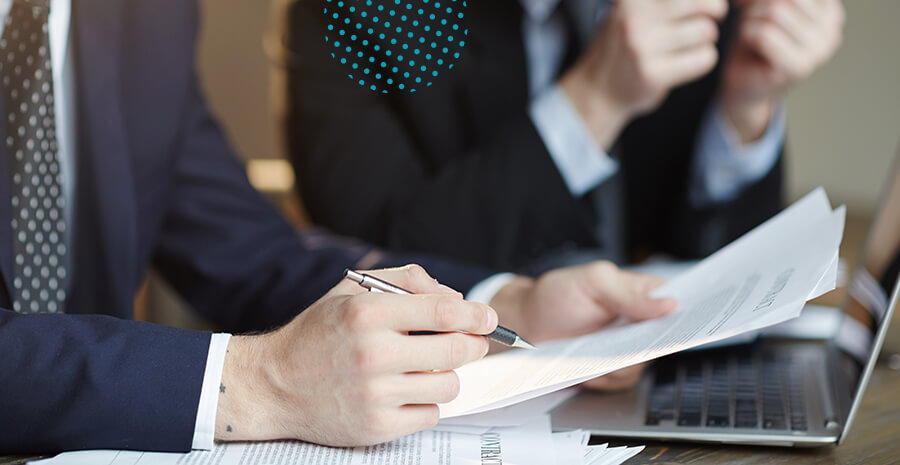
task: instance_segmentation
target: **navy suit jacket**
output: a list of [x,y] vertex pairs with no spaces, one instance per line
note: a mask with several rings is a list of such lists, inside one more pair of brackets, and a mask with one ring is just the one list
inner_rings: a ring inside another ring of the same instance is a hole
[[[73,0],[71,23],[77,85],[77,206],[74,224],[74,279],[65,315],[20,315],[9,310],[13,264],[10,219],[8,152],[0,143],[0,454],[98,448],[185,451],[190,449],[210,334],[131,321],[134,295],[145,269],[153,264],[196,310],[228,331],[262,330],[283,324],[335,284],[345,269],[373,251],[366,246],[314,233],[298,233],[253,189],[201,96],[194,66],[198,11],[193,0]],[[379,265],[419,261],[445,283],[465,291],[487,274],[483,271],[422,258],[385,256]]]

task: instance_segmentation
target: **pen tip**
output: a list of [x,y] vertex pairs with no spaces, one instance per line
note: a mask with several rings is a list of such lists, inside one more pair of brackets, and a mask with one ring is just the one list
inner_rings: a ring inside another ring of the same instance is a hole
[[532,350],[536,350],[537,348],[533,345],[523,339],[517,337],[515,341],[512,346],[512,347],[516,348],[520,348]]

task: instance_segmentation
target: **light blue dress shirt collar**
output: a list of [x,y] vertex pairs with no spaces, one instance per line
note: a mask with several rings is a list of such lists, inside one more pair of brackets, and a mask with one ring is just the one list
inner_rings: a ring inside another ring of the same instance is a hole
[[539,23],[545,22],[551,15],[559,4],[561,0],[520,0],[520,3],[525,13],[531,21]]
[[519,0],[528,21],[538,24],[546,23],[562,1],[567,2],[572,10],[582,41],[587,42],[593,34],[598,24],[602,21],[611,5],[613,0]]

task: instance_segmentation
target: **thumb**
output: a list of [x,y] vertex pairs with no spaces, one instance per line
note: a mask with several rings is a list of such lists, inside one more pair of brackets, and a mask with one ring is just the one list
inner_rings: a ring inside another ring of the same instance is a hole
[[677,302],[671,298],[665,298],[657,299],[650,296],[652,290],[662,285],[664,281],[656,276],[644,274],[622,271],[618,288],[618,292],[613,293],[611,302],[612,310],[624,317],[636,321],[641,321],[665,316],[677,308]]

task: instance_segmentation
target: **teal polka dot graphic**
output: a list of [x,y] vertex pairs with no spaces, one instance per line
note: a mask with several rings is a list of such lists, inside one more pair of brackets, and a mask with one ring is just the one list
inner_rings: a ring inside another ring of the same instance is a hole
[[350,80],[372,91],[383,93],[394,91],[413,92],[433,85],[441,75],[452,70],[466,44],[468,30],[465,26],[466,0],[323,0],[323,10],[326,20],[325,42],[333,59],[346,68]]

